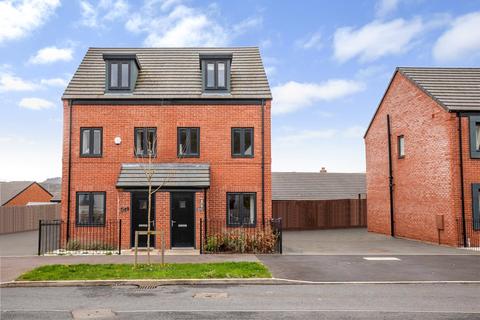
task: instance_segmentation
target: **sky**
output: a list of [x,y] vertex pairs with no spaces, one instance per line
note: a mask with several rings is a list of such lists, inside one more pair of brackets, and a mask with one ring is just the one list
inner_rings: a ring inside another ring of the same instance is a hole
[[256,46],[260,48],[273,95],[272,108],[272,170],[277,171],[318,171],[323,167],[332,172],[365,172],[365,157],[363,135],[396,67],[401,66],[480,66],[480,0],[313,0],[309,1],[257,0],[228,1],[172,0],[0,0],[0,180],[41,180],[61,175],[62,119],[61,94],[89,47]]

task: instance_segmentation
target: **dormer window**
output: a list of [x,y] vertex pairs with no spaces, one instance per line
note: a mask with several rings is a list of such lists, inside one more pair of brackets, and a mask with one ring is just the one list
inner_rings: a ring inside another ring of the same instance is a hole
[[112,53],[103,55],[106,65],[106,92],[112,92],[125,91],[130,92],[134,90],[136,80],[140,69],[140,65],[135,54],[128,54]]
[[201,60],[201,64],[203,80],[203,84],[204,92],[223,92],[225,93],[230,91],[230,70],[231,56],[207,55],[202,55]]

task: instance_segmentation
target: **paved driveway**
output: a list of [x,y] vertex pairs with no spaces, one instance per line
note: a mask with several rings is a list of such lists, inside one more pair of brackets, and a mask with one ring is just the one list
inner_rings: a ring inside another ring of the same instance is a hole
[[13,256],[31,256],[37,254],[38,242],[38,230],[33,231],[21,232],[16,233],[6,234],[0,235],[0,257]]
[[424,243],[417,241],[395,238],[379,234],[368,232],[366,228],[357,228],[353,229],[318,230],[306,231],[284,231],[283,236],[283,242],[284,254],[291,255],[396,255],[451,255],[480,254],[480,251],[477,252],[463,249]]

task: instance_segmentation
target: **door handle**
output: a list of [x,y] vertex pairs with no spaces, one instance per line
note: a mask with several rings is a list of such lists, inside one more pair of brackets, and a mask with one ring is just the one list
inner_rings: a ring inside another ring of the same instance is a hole
[[151,223],[154,228],[155,226],[155,220],[152,220]]
[[171,227],[173,227],[175,222],[177,221],[171,220]]

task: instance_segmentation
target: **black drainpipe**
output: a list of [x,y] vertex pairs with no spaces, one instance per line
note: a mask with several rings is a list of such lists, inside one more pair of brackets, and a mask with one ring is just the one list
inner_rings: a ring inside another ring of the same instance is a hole
[[261,160],[262,180],[262,226],[265,227],[265,156],[264,151],[265,147],[264,138],[265,134],[264,129],[264,109],[265,101],[263,98],[261,102],[262,114],[262,119],[261,117],[262,125],[261,133],[262,139],[262,156]]
[[67,223],[66,240],[68,243],[70,236],[70,219],[71,187],[71,148],[72,142],[71,144],[72,136],[72,114],[73,110],[72,101],[68,99],[69,113],[69,146],[68,151],[69,149],[68,160],[68,167],[67,198]]
[[207,224],[208,220],[207,215],[207,190],[205,187],[204,192],[204,239],[206,243],[207,237]]
[[457,116],[459,120],[458,122],[459,140],[460,164],[460,169],[461,191],[461,198],[462,220],[463,243],[464,247],[468,246],[467,245],[466,225],[465,214],[465,208],[464,187],[464,180],[463,159],[463,155],[462,134],[462,121],[461,114],[457,112]]
[[393,176],[392,161],[391,148],[392,150],[391,143],[391,133],[390,116],[391,115],[387,114],[387,119],[388,141],[388,147],[389,169],[389,189],[390,211],[390,215],[391,237],[395,237],[394,215],[394,209],[393,188],[394,184],[393,183]]

